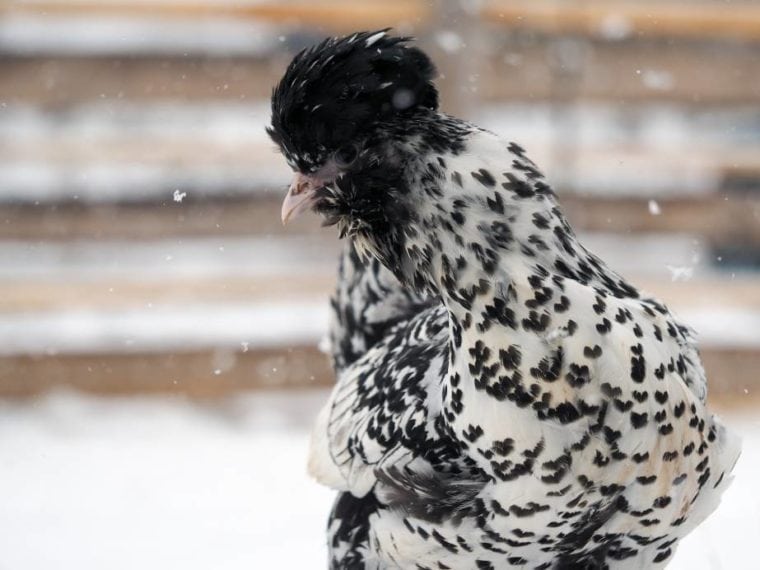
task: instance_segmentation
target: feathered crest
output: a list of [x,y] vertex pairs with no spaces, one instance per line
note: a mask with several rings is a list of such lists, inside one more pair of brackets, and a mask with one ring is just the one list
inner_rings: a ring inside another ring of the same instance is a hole
[[410,113],[419,108],[436,109],[438,105],[438,93],[432,82],[436,72],[433,62],[419,49],[408,45],[412,38],[388,36],[389,29],[357,33],[339,38],[330,38],[297,54],[272,94],[272,125],[266,130],[274,142],[279,145],[293,166],[303,171],[313,170],[326,155],[378,122],[397,114]]

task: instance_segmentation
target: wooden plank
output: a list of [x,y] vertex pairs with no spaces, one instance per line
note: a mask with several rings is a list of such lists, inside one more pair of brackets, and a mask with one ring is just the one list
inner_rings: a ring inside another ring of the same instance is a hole
[[[128,111],[115,109],[110,118],[100,109],[96,112],[81,108],[74,111],[76,122],[72,127],[59,127],[61,117],[54,112],[34,114],[32,119],[22,116],[15,126],[11,120],[1,125],[7,129],[0,134],[2,153],[0,176],[19,165],[59,173],[73,192],[96,185],[92,181],[70,182],[67,174],[94,169],[103,171],[97,183],[106,187],[110,181],[118,187],[128,167],[164,173],[158,180],[170,180],[169,184],[177,184],[177,173],[203,172],[200,168],[213,169],[217,174],[183,182],[191,195],[205,191],[226,193],[285,188],[293,174],[265,132],[269,120],[266,104],[256,105],[247,115],[245,106],[217,106],[218,114],[192,115],[203,105],[179,104],[173,116],[169,110],[162,117],[159,106],[130,106]],[[560,109],[570,114],[579,110],[577,121],[599,121],[600,140],[590,142],[563,137],[564,131],[544,123],[554,111],[548,105],[496,106],[487,108],[485,120],[503,136],[511,140],[515,137],[545,169],[572,163],[581,182],[590,173],[595,180],[612,168],[619,174],[608,174],[616,180],[628,165],[642,165],[650,169],[647,178],[660,189],[668,180],[670,192],[687,193],[695,187],[704,191],[705,185],[688,181],[678,186],[682,176],[700,172],[710,177],[711,187],[718,187],[721,180],[733,175],[749,176],[753,171],[760,184],[760,144],[724,140],[704,131],[708,128],[690,128],[682,123],[688,121],[689,111],[663,115],[675,123],[672,136],[698,138],[704,134],[706,141],[695,140],[688,145],[688,155],[684,157],[683,146],[663,142],[655,137],[639,137],[633,129],[620,132],[613,123],[627,119],[636,120],[647,108],[628,114],[589,104],[577,109],[570,105]],[[748,110],[726,115],[720,124],[728,130],[754,118],[754,113]],[[135,188],[133,182],[115,199],[138,200],[152,189]],[[518,116],[522,111],[533,114],[543,123],[532,131]],[[199,129],[195,121],[206,119],[209,124]],[[84,136],[82,131],[89,128],[102,131]],[[238,130],[229,127],[235,119],[241,122]],[[703,119],[711,113],[705,109],[698,116]],[[654,121],[647,120],[645,128],[654,128]],[[132,120],[128,129],[120,123]],[[518,130],[509,129],[513,120]],[[630,182],[619,186],[630,188]],[[171,198],[172,191],[162,197]],[[48,184],[55,187],[57,179]]]
[[[129,239],[150,240],[175,236],[198,236],[279,234],[284,232],[280,217],[281,200],[279,196],[249,197],[207,200],[187,200],[180,202],[109,204],[90,204],[72,203],[48,205],[6,204],[0,206],[0,239],[56,240],[61,239]],[[317,233],[320,229],[319,220],[314,216],[303,216],[287,226],[290,233]]]
[[[33,104],[56,108],[91,101],[129,100],[142,102],[170,99],[182,101],[220,101],[235,102],[267,99],[292,55],[282,50],[272,54],[271,58],[190,55],[181,57],[139,55],[128,57],[102,56],[63,56],[56,54],[41,56],[5,55],[0,61],[0,98],[7,104]],[[740,44],[721,47],[676,41],[664,47],[657,42],[642,41],[614,43],[591,41],[580,46],[583,59],[571,94],[575,100],[595,100],[624,103],[666,100],[695,104],[754,104],[760,97],[760,60],[755,49]],[[503,37],[496,34],[476,62],[472,62],[472,48],[465,48],[457,54],[448,54],[438,49],[436,59],[442,70],[460,68],[460,59],[470,63],[456,75],[464,78],[468,89],[464,92],[462,82],[454,83],[449,78],[440,81],[444,106],[464,100],[470,105],[478,101],[544,101],[557,99],[557,71],[547,60],[547,41],[524,42],[512,36]],[[423,36],[420,44],[429,50],[437,45]],[[468,81],[470,76],[478,77],[475,82]]]
[[[36,279],[20,280],[9,279],[0,282],[0,316],[16,313],[81,310],[106,311],[134,308],[143,308],[149,303],[153,305],[181,305],[247,302],[317,301],[327,303],[334,286],[336,269],[332,266],[326,266],[324,272],[310,272],[305,275],[275,275],[203,277],[196,276],[183,278],[178,276],[148,278],[137,275],[130,279],[103,279],[97,280],[72,278],[63,284],[57,280]],[[337,264],[337,250],[334,257]]]
[[[739,309],[743,311],[760,311],[760,279],[750,274],[731,278],[727,275],[723,277],[710,277],[695,279],[688,281],[668,281],[643,277],[633,276],[633,280],[636,286],[662,300],[679,315],[691,309],[697,308],[717,310]],[[760,330],[757,337],[760,341]]]
[[748,407],[757,408],[760,404],[760,377],[757,373],[760,368],[760,351],[731,348],[715,348],[700,351],[709,381],[709,400],[720,407],[727,408]]
[[628,198],[618,198],[607,196],[584,196],[568,194],[562,195],[560,200],[568,217],[575,227],[588,231],[607,231],[641,233],[686,233],[701,236],[715,245],[742,244],[749,247],[760,245],[760,196],[755,195],[724,195],[718,194],[682,197],[657,198],[660,215],[651,215],[648,199]]
[[722,180],[722,187],[737,194],[744,193],[752,194],[760,185],[760,164],[740,163],[726,165],[722,170],[721,176]]
[[[0,239],[56,240],[61,239],[154,239],[172,236],[279,234],[285,231],[279,219],[280,196],[274,193],[260,197],[236,197],[189,201],[178,203],[79,204],[75,203],[49,205],[5,204],[0,206]],[[753,194],[719,194],[657,198],[660,215],[650,214],[647,198],[592,196],[562,193],[560,201],[573,225],[579,230],[642,233],[684,233],[698,235],[716,245],[735,244],[760,245],[760,196]],[[289,234],[299,233],[314,234],[320,232],[319,219],[313,216],[304,216],[286,229]]]
[[[730,44],[717,46],[713,43],[676,40],[663,45],[662,41],[637,38],[631,41],[611,42],[596,38],[569,40],[561,35],[538,39],[528,39],[515,35],[500,34],[493,37],[486,57],[479,60],[478,97],[486,101],[543,101],[548,100],[601,101],[619,105],[657,101],[671,101],[686,105],[755,105],[760,98],[760,59],[756,45]],[[566,69],[566,63],[557,54],[572,48],[573,69]]]
[[319,27],[333,31],[347,32],[363,29],[419,25],[429,17],[430,7],[427,3],[415,0],[384,0],[380,2],[356,2],[352,0],[335,0],[315,2],[306,0],[282,2],[236,2],[232,1],[200,2],[189,0],[178,2],[158,1],[154,2],[78,0],[55,1],[43,0],[28,0],[23,2],[11,2],[0,5],[0,13],[53,16],[67,16],[108,17],[117,16],[155,18],[222,18],[265,21],[276,24]]
[[[108,396],[143,394],[173,394],[196,398],[208,398],[228,396],[245,390],[277,388],[299,389],[330,386],[333,382],[333,374],[327,357],[312,346],[295,346],[286,348],[244,351],[206,350],[160,354],[116,354],[0,357],[0,397],[32,397],[53,389],[70,388],[89,393]],[[760,405],[760,377],[756,372],[760,367],[760,350],[709,348],[701,352],[710,382],[710,402],[722,408],[731,408]]]
[[656,37],[713,38],[756,41],[760,39],[760,6],[754,3],[735,3],[728,6],[714,3],[673,1],[656,2],[593,0],[585,0],[581,2],[559,2],[551,0],[489,0],[482,9],[482,17],[488,21],[513,29],[524,28],[552,34],[571,33],[607,37],[619,37],[627,32],[634,37]]
[[[549,33],[579,33],[593,35],[619,34],[627,29],[635,36],[708,37],[753,40],[760,40],[760,7],[751,3],[739,3],[726,6],[707,3],[679,2],[649,2],[590,0],[572,3],[543,0],[490,0],[480,9],[482,19],[512,28],[527,28]],[[29,0],[24,2],[5,3],[0,10],[7,14],[43,14],[47,16],[121,16],[161,18],[220,18],[249,19],[285,24],[320,26],[330,30],[350,31],[358,29],[420,24],[430,17],[432,6],[422,1],[388,0],[381,2],[355,2],[350,0],[269,2],[244,3],[227,1],[210,3],[186,0],[182,2],[156,2],[73,0],[54,2],[47,0]]]
[[17,356],[0,358],[0,397],[25,397],[37,395],[52,389],[70,388],[101,395],[158,394],[172,393],[195,397],[219,397],[244,390],[267,388],[303,388],[329,385],[333,379],[328,358],[313,346],[295,346],[291,347],[250,350],[212,349],[170,353],[120,354],[71,354],[55,356]]
[[52,54],[48,56],[30,56],[4,55],[0,60],[0,98],[8,105],[38,105],[53,108],[60,108],[85,101],[128,101],[135,102],[171,99],[178,101],[194,101],[213,100],[235,102],[245,100],[268,99],[289,58],[287,54],[276,56],[270,61],[256,58],[187,56],[183,57],[155,56],[112,57],[76,56],[63,57]]
[[[149,278],[139,275],[116,281],[111,278],[91,279],[71,278],[63,287],[59,279],[5,279],[0,282],[0,316],[16,313],[78,310],[105,311],[133,308],[144,308],[146,304],[159,305],[207,304],[236,302],[313,301],[326,303],[334,288],[338,252],[335,250],[335,260],[322,271],[310,271],[304,274],[275,275],[267,274],[253,276],[237,275],[180,277],[175,275]],[[739,309],[760,312],[760,280],[751,276],[702,278],[676,282],[649,277],[631,276],[638,287],[662,299],[679,314],[695,308],[709,308],[715,310]],[[326,240],[326,247],[333,247]]]

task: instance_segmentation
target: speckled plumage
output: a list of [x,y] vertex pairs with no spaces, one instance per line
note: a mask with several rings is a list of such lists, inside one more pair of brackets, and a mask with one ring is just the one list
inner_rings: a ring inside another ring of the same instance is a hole
[[[553,191],[520,146],[424,105],[400,110],[352,132],[361,148],[357,161],[319,191],[314,209],[352,238],[344,254],[338,288],[333,300],[332,351],[338,377],[333,393],[320,414],[313,433],[309,468],[319,481],[341,491],[328,526],[331,568],[658,568],[668,563],[679,540],[714,509],[740,451],[737,440],[705,409],[706,381],[692,334],[662,303],[643,294],[582,246],[562,214]],[[358,51],[383,51],[383,36],[366,46],[368,34],[352,37]]]

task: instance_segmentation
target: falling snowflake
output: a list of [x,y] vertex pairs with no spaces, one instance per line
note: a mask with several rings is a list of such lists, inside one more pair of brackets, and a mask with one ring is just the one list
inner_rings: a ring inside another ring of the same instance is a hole
[[435,35],[435,39],[438,46],[446,53],[451,54],[459,52],[462,47],[464,47],[464,43],[460,35],[453,31],[447,30],[442,30]]
[[648,205],[648,209],[650,214],[654,216],[657,216],[661,214],[661,210],[660,206],[656,200],[649,200]]
[[187,196],[187,192],[180,192],[180,190],[176,189],[175,189],[173,193],[173,200],[176,202],[181,203],[186,196]]
[[648,69],[643,71],[642,76],[642,82],[647,88],[658,91],[670,91],[674,86],[675,82],[671,73],[661,70],[654,70]]
[[694,268],[690,266],[676,266],[666,265],[667,269],[671,272],[671,279],[673,282],[682,281],[689,281],[693,276]]
[[599,30],[602,36],[609,40],[620,40],[629,37],[633,31],[633,26],[629,19],[621,15],[615,14],[611,14],[604,18],[599,26]]

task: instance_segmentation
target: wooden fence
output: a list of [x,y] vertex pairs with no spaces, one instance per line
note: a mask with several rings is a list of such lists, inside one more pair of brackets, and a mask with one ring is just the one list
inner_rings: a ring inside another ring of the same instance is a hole
[[[247,273],[238,261],[218,273],[140,270],[98,274],[95,261],[85,275],[76,272],[77,244],[111,244],[126,251],[203,240],[253,239],[276,241],[305,236],[329,258],[338,248],[311,220],[299,222],[284,234],[278,220],[279,187],[268,180],[224,177],[201,183],[181,201],[172,200],[170,186],[136,198],[128,189],[99,200],[87,199],[83,173],[90,167],[148,165],[169,171],[189,171],[204,163],[222,172],[265,172],[284,185],[287,173],[272,166],[276,160],[267,141],[243,136],[239,142],[210,142],[184,131],[173,135],[162,132],[160,118],[150,136],[94,133],[48,136],[82,109],[129,105],[138,113],[149,107],[239,105],[263,104],[294,48],[323,34],[392,26],[404,33],[414,33],[440,64],[446,108],[472,116],[485,105],[546,105],[568,110],[577,105],[601,105],[632,110],[664,105],[693,112],[708,109],[753,118],[760,96],[760,7],[749,2],[720,6],[703,2],[487,1],[469,13],[457,3],[420,1],[230,2],[29,1],[0,5],[0,23],[44,19],[51,27],[78,18],[174,22],[220,20],[266,23],[283,34],[284,43],[249,53],[120,53],[67,50],[8,42],[0,45],[0,97],[4,112],[33,113],[32,127],[44,130],[33,136],[0,119],[0,176],[7,191],[24,169],[52,168],[54,185],[68,172],[70,189],[38,199],[20,193],[0,200],[0,257],[7,272],[0,286],[0,325],[41,317],[65,322],[74,313],[117,316],[123,311],[150,313],[153,306],[214,307],[230,303],[303,302],[323,304],[332,286],[332,262],[285,270]],[[317,338],[252,346],[210,339],[189,347],[121,348],[61,350],[41,345],[38,350],[5,351],[0,358],[0,396],[29,396],[61,385],[98,393],[171,392],[204,398],[250,388],[327,386],[333,381],[326,358],[315,348]],[[664,193],[642,187],[639,193],[591,192],[582,187],[559,187],[561,199],[575,226],[591,234],[610,233],[636,240],[656,235],[691,236],[717,258],[732,251],[751,258],[760,251],[760,135],[717,139],[707,126],[703,132],[714,142],[690,141],[690,163],[697,163],[712,182],[698,191],[688,187]],[[760,278],[756,272],[723,270],[718,266],[687,282],[671,282],[667,274],[634,279],[682,311],[707,310],[760,314]],[[760,389],[760,334],[740,333],[704,345],[703,356],[712,380],[712,396],[720,405],[756,404]],[[622,165],[630,156],[630,140],[615,149],[586,149],[587,155]],[[47,244],[60,245],[63,259],[31,265],[28,259]],[[638,148],[638,160],[669,163],[657,149]]]

